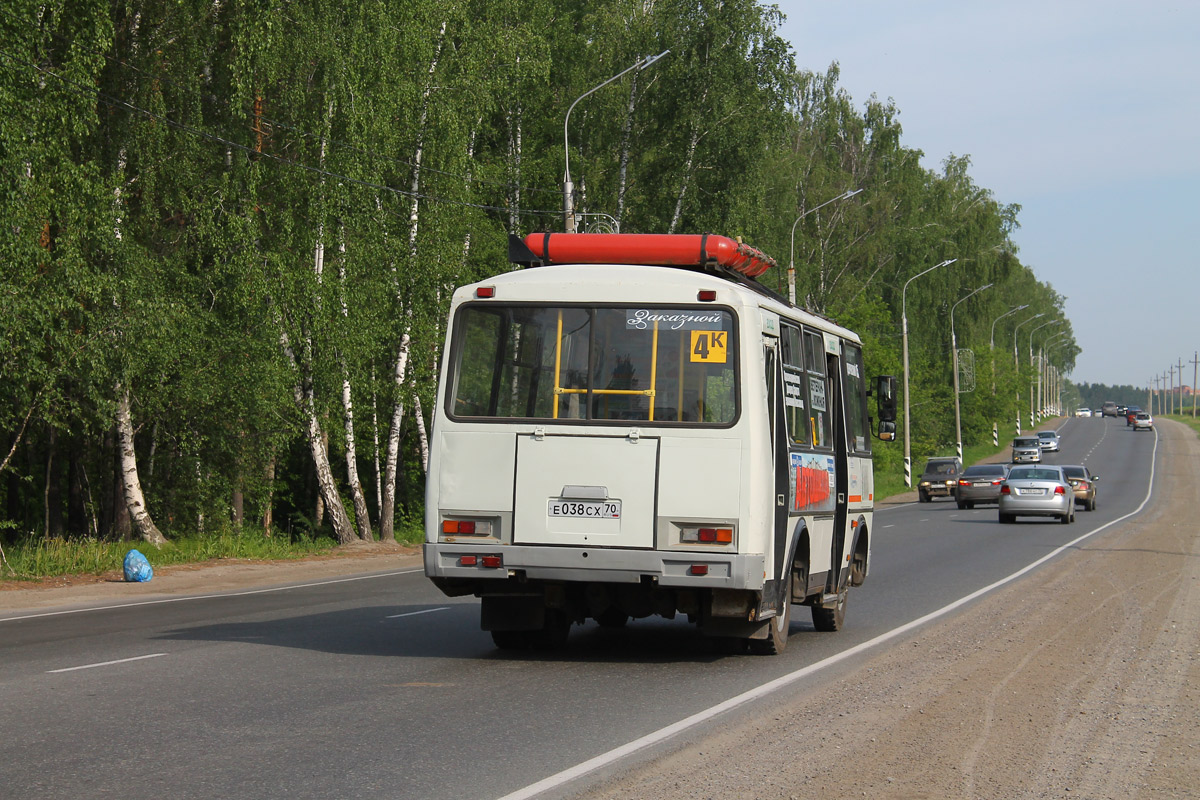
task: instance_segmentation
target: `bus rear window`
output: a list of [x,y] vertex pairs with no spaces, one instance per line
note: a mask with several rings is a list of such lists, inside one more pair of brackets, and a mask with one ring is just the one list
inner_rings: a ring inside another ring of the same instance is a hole
[[490,304],[464,305],[457,315],[453,346],[455,360],[448,392],[448,413],[454,417],[572,420],[636,420],[649,422],[730,425],[736,418],[737,351],[734,344],[732,313],[718,308],[605,308],[528,306],[503,306]]

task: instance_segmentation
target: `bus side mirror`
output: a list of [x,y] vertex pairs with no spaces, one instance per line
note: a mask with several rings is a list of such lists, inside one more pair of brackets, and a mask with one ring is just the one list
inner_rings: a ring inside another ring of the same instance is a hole
[[876,392],[877,412],[880,423],[880,431],[881,439],[885,429],[885,423],[891,423],[890,431],[894,438],[897,402],[896,404],[896,381],[895,376],[883,375],[876,377]]
[[896,433],[896,426],[895,422],[881,420],[878,425],[877,438],[883,441],[894,441]]

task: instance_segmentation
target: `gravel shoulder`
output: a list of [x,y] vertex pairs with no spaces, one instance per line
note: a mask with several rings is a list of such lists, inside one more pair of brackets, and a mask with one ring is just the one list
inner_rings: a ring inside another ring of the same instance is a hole
[[[225,559],[186,565],[155,566],[152,580],[142,583],[126,583],[120,571],[99,575],[62,576],[38,582],[0,581],[0,612],[139,601],[277,586],[372,572],[422,568],[420,548],[395,543],[361,542],[338,547],[331,554],[292,560],[263,561],[259,560]],[[143,548],[152,562],[154,551]]]

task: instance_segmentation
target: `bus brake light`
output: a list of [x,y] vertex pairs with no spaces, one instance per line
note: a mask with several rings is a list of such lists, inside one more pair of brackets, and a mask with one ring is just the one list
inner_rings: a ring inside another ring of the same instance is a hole
[[731,544],[733,540],[733,528],[701,527],[699,528],[685,528],[681,530],[681,541],[687,543]]

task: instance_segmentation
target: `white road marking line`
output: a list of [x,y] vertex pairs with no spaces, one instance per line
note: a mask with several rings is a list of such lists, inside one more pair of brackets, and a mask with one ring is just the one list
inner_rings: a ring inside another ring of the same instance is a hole
[[393,615],[389,615],[384,619],[393,619],[431,613],[450,609],[450,607],[439,607],[437,608],[433,608]]
[[1150,472],[1146,496],[1137,508],[1125,515],[1102,525],[1070,541],[1008,576],[975,591],[941,608],[837,654],[783,676],[630,742],[502,797],[498,800],[527,800],[539,794],[562,786],[641,750],[659,743],[735,708],[768,695],[822,670],[931,622],[1013,581],[1098,533],[1141,512],[1149,501],[1153,488],[1158,438],[1155,430],[1155,443],[1151,458]]
[[165,653],[156,653],[140,656],[78,666],[47,671],[48,674],[57,673],[61,673],[125,663],[164,656],[168,654]]
[[423,568],[385,573],[351,577],[308,583],[233,592],[166,598],[112,605],[53,611],[12,617],[0,618],[0,623],[45,617],[134,607],[159,604],[226,597],[235,597],[269,593],[377,578],[381,578],[407,574],[422,573]]

